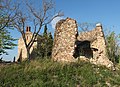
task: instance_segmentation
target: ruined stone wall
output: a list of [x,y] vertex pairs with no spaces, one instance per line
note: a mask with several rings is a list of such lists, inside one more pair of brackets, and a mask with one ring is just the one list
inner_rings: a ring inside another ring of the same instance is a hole
[[52,53],[52,57],[54,61],[58,61],[69,62],[67,61],[71,62],[74,61],[74,57],[73,57],[75,46],[75,42],[77,39],[78,30],[77,29],[77,25],[76,21],[70,18],[68,18],[64,20],[60,20],[56,25],[56,28],[54,36],[54,43]]
[[[20,59],[22,61],[24,61],[27,57],[27,50],[24,43],[22,36],[21,36],[18,41],[18,56],[16,61],[18,61]],[[27,43],[29,43],[32,37],[32,33],[27,27],[25,35]],[[30,50],[30,54],[33,50],[33,47],[34,49],[37,45],[37,42],[34,42],[34,43]],[[27,29],[28,29],[28,30],[27,31]]]
[[110,61],[109,60],[107,57],[106,50],[106,45],[103,31],[102,26],[101,24],[97,24],[95,29],[92,30],[92,31],[80,33],[80,35],[76,38],[80,41],[82,41],[86,40],[90,41],[91,45],[91,48],[94,48],[98,50],[93,50],[93,58],[90,59],[90,63],[91,62],[95,64],[104,65],[108,67],[114,66],[112,65],[114,64]]
[[[65,20],[61,20],[56,24],[56,28],[54,36],[54,42],[52,52],[52,58],[54,61],[71,62],[75,61],[76,59],[72,56],[76,53],[77,43],[75,42],[79,42],[79,45],[84,43],[85,42],[90,42],[90,48],[86,50],[88,50],[92,53],[93,57],[89,59],[88,60],[93,63],[99,65],[104,65],[108,67],[113,67],[113,63],[107,58],[106,51],[106,45],[104,35],[102,28],[102,25],[101,24],[97,24],[95,29],[94,29],[91,31],[87,32],[83,32],[78,35],[78,33],[77,24],[75,20],[70,18],[66,18]],[[84,52],[87,53],[89,52]],[[84,57],[85,59],[85,56]]]

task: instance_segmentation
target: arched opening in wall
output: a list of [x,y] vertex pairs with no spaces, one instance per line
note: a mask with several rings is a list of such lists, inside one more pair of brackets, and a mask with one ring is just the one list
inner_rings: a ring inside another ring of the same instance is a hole
[[90,58],[88,59],[93,58],[93,51],[91,47],[90,46],[90,41],[84,40],[86,41],[76,41],[76,45],[75,52],[73,56],[76,58],[85,57],[86,58]]

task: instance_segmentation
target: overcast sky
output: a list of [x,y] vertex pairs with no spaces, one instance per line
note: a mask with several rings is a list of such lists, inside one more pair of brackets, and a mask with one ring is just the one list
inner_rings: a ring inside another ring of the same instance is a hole
[[[89,23],[95,23],[99,22],[102,23],[103,27],[104,28],[108,29],[112,31],[115,31],[117,34],[120,33],[120,0],[55,0],[56,4],[56,10],[62,10],[60,11],[64,12],[64,16],[63,18],[69,17],[74,19],[77,20],[78,23],[88,22]],[[16,49],[9,51],[9,55],[8,56],[4,56],[4,59],[7,60],[13,60],[14,55],[15,56],[17,57],[17,47],[14,48]],[[11,35],[16,38],[19,38],[20,36],[20,34],[16,31],[12,31]],[[54,32],[54,28],[53,30],[52,25],[56,26],[55,25],[55,22],[58,20],[54,20],[51,24],[52,24],[48,26],[50,30],[48,31]],[[37,1],[36,4],[37,4],[39,0],[34,0],[32,1]],[[60,19],[62,18],[57,18]],[[114,25],[114,29],[113,27]]]

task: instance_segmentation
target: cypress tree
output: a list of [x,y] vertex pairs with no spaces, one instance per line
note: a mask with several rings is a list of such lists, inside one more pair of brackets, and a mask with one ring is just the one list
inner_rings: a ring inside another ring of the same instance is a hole
[[34,55],[35,53],[37,57],[42,57],[42,58],[46,57],[50,57],[52,52],[53,38],[51,33],[47,33],[48,31],[47,32],[48,29],[46,24],[44,27],[44,30],[43,34],[38,36],[38,44],[37,49],[34,50]]

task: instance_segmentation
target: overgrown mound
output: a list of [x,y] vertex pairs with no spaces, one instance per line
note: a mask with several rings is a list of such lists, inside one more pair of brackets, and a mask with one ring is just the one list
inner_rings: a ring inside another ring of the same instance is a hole
[[2,65],[0,67],[0,87],[74,87],[78,86],[91,87],[100,87],[107,86],[105,87],[112,86],[120,86],[120,71],[111,71],[107,69],[104,67],[99,67],[95,65],[91,64],[87,62],[80,61],[76,63],[67,64],[63,64],[56,62],[54,62],[49,59],[40,59],[36,60],[32,60],[29,64],[28,62],[24,62],[20,64]]

